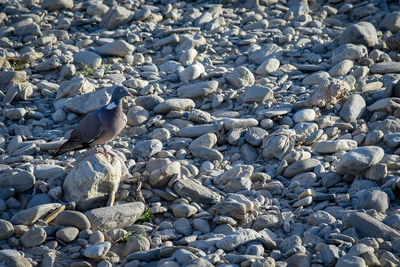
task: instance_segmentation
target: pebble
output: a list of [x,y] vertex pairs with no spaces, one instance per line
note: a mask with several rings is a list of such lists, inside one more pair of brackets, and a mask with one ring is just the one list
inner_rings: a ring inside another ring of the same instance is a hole
[[85,249],[84,252],[84,256],[88,258],[99,259],[104,259],[107,253],[110,249],[111,247],[111,243],[107,241],[104,242],[101,242],[90,246]]
[[56,232],[56,237],[60,240],[66,243],[72,242],[77,236],[79,232],[78,228],[72,227],[64,227],[62,228]]
[[345,154],[341,160],[337,163],[335,171],[338,173],[343,174],[354,175],[359,173],[365,170],[372,165],[377,163],[384,157],[384,152],[382,148],[374,146],[366,146],[364,147],[356,148]]
[[27,231],[21,236],[20,240],[22,244],[25,248],[31,248],[39,245],[43,243],[46,239],[47,235],[45,230],[41,228],[37,227],[33,227]]

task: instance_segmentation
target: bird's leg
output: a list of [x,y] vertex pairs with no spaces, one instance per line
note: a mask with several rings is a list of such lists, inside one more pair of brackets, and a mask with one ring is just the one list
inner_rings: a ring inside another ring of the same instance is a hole
[[99,153],[105,155],[106,155],[104,151],[104,147],[103,146],[103,150],[100,150],[96,145],[95,149],[95,153]]
[[113,157],[117,156],[116,155],[116,154],[112,152],[107,150],[103,144],[102,146],[103,150],[103,153],[106,157],[107,154]]

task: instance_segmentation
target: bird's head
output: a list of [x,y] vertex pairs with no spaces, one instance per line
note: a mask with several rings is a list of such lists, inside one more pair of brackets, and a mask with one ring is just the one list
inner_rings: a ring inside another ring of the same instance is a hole
[[131,93],[128,91],[126,87],[122,86],[118,86],[113,89],[112,97],[111,102],[119,102],[123,97],[128,96],[133,97]]

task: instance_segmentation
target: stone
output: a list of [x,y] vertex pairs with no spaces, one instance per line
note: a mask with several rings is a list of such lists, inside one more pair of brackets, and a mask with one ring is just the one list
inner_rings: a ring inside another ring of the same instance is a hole
[[27,225],[31,225],[33,224],[39,219],[53,211],[61,207],[61,204],[57,203],[48,203],[50,204],[45,204],[39,205],[26,209],[22,210],[18,212],[12,216],[11,221],[14,225],[20,224]]
[[178,90],[178,96],[182,98],[188,98],[192,99],[201,98],[213,93],[217,90],[218,86],[218,82],[216,81],[204,81],[206,82],[193,83],[185,85],[182,85]]
[[104,259],[107,253],[110,249],[111,247],[111,243],[107,241],[104,242],[101,242],[90,246],[85,249],[84,252],[84,256],[88,258],[99,259]]
[[29,248],[37,246],[43,243],[46,239],[47,235],[45,230],[41,228],[37,227],[33,227],[31,228],[21,236],[20,240],[22,244],[25,248]]
[[79,95],[67,100],[66,107],[69,110],[76,113],[81,114],[87,114],[96,110],[100,108],[109,103],[111,96],[107,91],[106,89],[103,89],[92,92],[83,94],[84,95]]
[[79,232],[78,228],[72,227],[63,227],[56,232],[56,237],[63,242],[68,243],[73,241],[77,236]]
[[259,75],[266,75],[277,70],[278,69],[280,65],[280,61],[278,59],[274,58],[267,58],[256,70],[256,74]]
[[174,189],[177,194],[183,197],[189,196],[193,201],[204,203],[210,203],[214,201],[215,200],[219,201],[221,197],[220,195],[212,190],[211,190],[199,183],[192,179],[188,178],[184,179],[181,179],[177,181],[174,185]]
[[234,249],[243,244],[247,243],[256,239],[261,236],[255,231],[256,230],[245,228],[247,229],[242,229],[235,232],[225,237],[218,241],[217,241],[216,245],[217,247],[222,249],[225,251],[230,251]]
[[347,44],[343,44],[345,45],[340,46],[334,50],[333,49],[332,58],[332,64],[336,64],[346,59],[355,61],[367,56],[368,52],[367,48],[363,45]]
[[374,146],[365,146],[363,147],[357,148],[350,151],[345,154],[338,163],[335,170],[338,174],[356,175],[365,170],[369,167],[379,162],[384,157],[384,152],[382,148]]
[[45,9],[47,9],[51,11],[67,8],[73,8],[73,0],[43,0],[41,3],[41,7]]
[[12,224],[6,220],[0,219],[0,240],[6,240],[11,237],[14,233],[14,228]]
[[354,64],[352,60],[350,60],[346,59],[342,61],[333,66],[328,72],[328,74],[332,77],[343,76],[348,74],[352,68],[353,68]]
[[160,141],[156,139],[151,139],[153,140],[145,140],[140,142],[136,144],[132,152],[134,156],[144,158],[149,157],[161,151],[163,147],[163,145]]
[[150,117],[149,112],[142,107],[138,106],[132,106],[129,110],[127,114],[127,124],[130,126],[138,126],[145,123],[149,118]]
[[370,67],[371,74],[372,73],[384,74],[389,73],[399,73],[400,71],[400,62],[380,62]]
[[351,122],[355,121],[361,116],[365,109],[366,105],[366,103],[364,99],[361,95],[357,94],[352,94],[346,101],[342,106],[342,107],[339,114],[342,119],[346,122]]
[[0,189],[3,188],[11,187],[15,189],[16,193],[21,193],[26,191],[32,188],[36,181],[36,180],[35,176],[31,173],[20,169],[16,169],[12,170],[6,170],[0,173]]
[[363,190],[357,193],[357,202],[355,208],[360,209],[374,209],[379,212],[384,212],[388,209],[390,200],[388,196],[384,191],[376,189],[366,189],[368,190]]
[[78,211],[73,211],[65,210],[58,214],[56,218],[55,219],[55,223],[61,225],[68,226],[72,226],[78,228],[79,230],[90,229],[91,226],[89,221],[86,216],[82,213]]
[[183,98],[174,98],[176,99],[171,98],[160,103],[156,106],[155,106],[153,110],[158,114],[165,114],[171,111],[187,111],[192,109],[195,107],[195,103],[191,99]]
[[349,43],[367,45],[365,46],[371,47],[378,43],[378,40],[376,30],[374,26],[369,22],[363,21],[355,23],[349,26],[343,31],[339,37],[339,44],[342,45]]
[[380,28],[382,28],[391,31],[392,33],[396,33],[400,31],[400,13],[399,11],[396,11],[389,13],[381,20],[380,24]]
[[330,77],[329,73],[328,73],[324,71],[320,71],[309,75],[303,79],[302,84],[306,86],[317,85],[318,85],[323,82],[323,81],[329,77]]
[[179,176],[181,171],[181,165],[179,162],[175,161],[166,164],[150,173],[149,182],[153,187],[161,187],[167,185],[168,183],[173,177],[175,175]]
[[37,164],[39,165],[35,165],[34,169],[34,173],[33,171],[35,177],[40,180],[47,180],[53,178],[57,178],[62,177],[65,173],[65,171],[63,167],[57,165],[45,164]]
[[205,72],[205,68],[204,65],[198,62],[195,63],[185,68],[183,71],[179,73],[179,77],[182,82],[188,82],[196,79],[200,77],[201,74]]
[[97,53],[101,55],[102,56],[114,56],[125,57],[132,54],[132,53],[135,49],[136,48],[132,45],[128,43],[123,40],[119,40],[108,43],[107,43],[98,48],[97,49]]
[[0,250],[0,262],[5,265],[3,266],[22,267],[31,267],[32,265],[21,253],[16,250],[10,249],[2,249],[4,250]]
[[317,165],[321,164],[319,160],[312,158],[308,159],[306,159],[297,161],[287,167],[283,173],[283,176],[289,178],[294,177],[294,176],[314,169]]
[[101,3],[92,3],[87,6],[86,11],[89,16],[104,16],[107,12],[109,9],[110,8],[106,5]]
[[334,104],[339,100],[345,96],[350,90],[350,86],[345,81],[333,78],[327,78],[323,83],[319,84],[314,93],[310,96],[309,100],[311,104],[320,107],[324,107],[327,103]]
[[72,96],[83,95],[95,91],[95,86],[91,83],[85,77],[79,76],[75,76],[65,85],[60,87],[57,92],[56,100],[67,97]]
[[237,68],[232,72],[225,75],[226,80],[236,88],[240,88],[253,85],[255,80],[253,73],[250,70],[245,67],[241,67]]
[[113,6],[113,7],[109,9],[105,15],[104,15],[100,24],[100,27],[103,27],[109,29],[107,30],[112,30],[117,28],[122,25],[129,23],[133,18],[133,15],[131,11],[121,6]]
[[246,91],[243,99],[245,103],[246,102],[259,102],[264,103],[269,100],[274,100],[274,94],[272,90],[270,88],[256,84],[246,87]]
[[367,266],[363,258],[356,256],[350,256],[346,255],[346,256],[341,257],[337,262],[335,266],[352,267],[365,267]]
[[314,110],[312,109],[304,109],[296,112],[293,116],[293,118],[294,122],[298,123],[299,122],[305,122],[314,121],[316,117],[316,114]]
[[311,225],[317,225],[317,226],[323,223],[325,223],[329,225],[333,224],[336,220],[332,215],[325,211],[322,211],[320,210],[308,216],[307,223]]
[[381,238],[390,240],[394,238],[400,238],[400,233],[396,230],[376,219],[367,214],[359,212],[352,212],[348,214],[343,220],[343,224],[347,227],[354,227],[357,231],[357,232],[361,234],[361,237],[367,237],[365,236],[372,237]]
[[93,52],[89,51],[81,51],[73,55],[75,65],[76,64],[78,64],[84,67],[84,66],[88,66],[91,68],[96,69],[100,67],[102,63],[102,58],[97,54]]
[[340,140],[328,141],[320,141],[316,143],[313,145],[313,149],[315,152],[324,154],[329,153],[327,154],[335,153],[339,151],[349,151],[354,149],[357,148],[357,142],[353,140],[347,139],[338,139]]
[[140,216],[144,211],[145,207],[143,203],[139,202],[130,202],[132,203],[123,204],[110,207],[106,207],[89,210],[85,214],[91,224],[91,228],[93,231],[100,230],[109,230],[117,228],[123,228],[132,225]]
[[104,203],[105,200],[110,199],[116,191],[118,189],[119,183],[128,173],[124,163],[122,161],[118,156],[113,157],[110,161],[102,154],[96,153],[98,154],[91,154],[86,157],[82,158],[80,162],[71,170],[65,179],[63,185],[65,199],[69,201],[75,201],[78,209],[84,210],[96,207]]
[[174,216],[180,218],[186,218],[191,216],[196,213],[197,213],[197,209],[193,206],[186,204],[176,204],[172,209]]

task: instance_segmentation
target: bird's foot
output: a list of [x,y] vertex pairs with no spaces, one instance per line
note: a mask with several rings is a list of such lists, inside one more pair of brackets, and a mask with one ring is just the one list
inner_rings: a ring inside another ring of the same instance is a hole
[[115,157],[116,155],[116,154],[112,152],[107,150],[104,145],[103,147],[102,145],[103,151],[103,155],[107,156],[108,155],[112,156],[110,157]]

